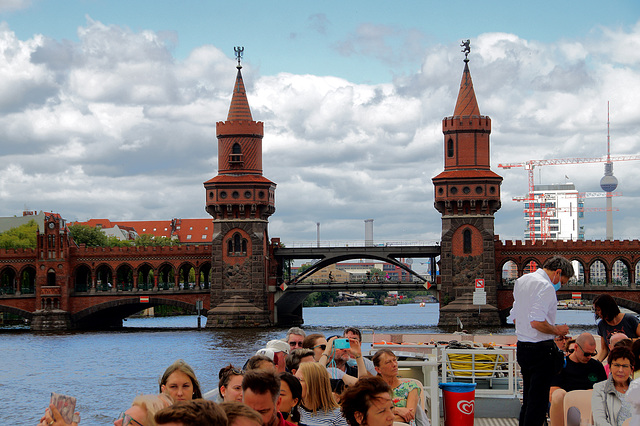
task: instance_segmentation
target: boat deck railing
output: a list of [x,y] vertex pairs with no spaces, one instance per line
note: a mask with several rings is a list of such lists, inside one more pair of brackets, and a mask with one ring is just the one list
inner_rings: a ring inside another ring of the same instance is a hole
[[[372,344],[368,354],[372,355],[381,348],[391,349],[399,359],[399,376],[407,378],[413,378],[422,382],[426,400],[425,407],[433,426],[440,423],[440,405],[441,391],[438,384],[449,382],[476,383],[476,398],[522,399],[522,382],[519,366],[516,359],[516,347],[505,343],[504,346],[469,341],[465,343],[473,343],[473,349],[460,349],[460,345],[437,343],[418,343],[414,344],[382,342],[376,339],[376,341],[368,340]],[[457,336],[462,339],[468,339],[470,336]],[[368,341],[363,334],[363,341]]]

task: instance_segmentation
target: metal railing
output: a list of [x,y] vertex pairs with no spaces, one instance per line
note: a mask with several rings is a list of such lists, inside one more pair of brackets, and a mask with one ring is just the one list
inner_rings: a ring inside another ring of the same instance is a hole
[[439,245],[441,241],[411,240],[374,241],[373,243],[368,243],[363,240],[332,240],[330,241],[320,241],[318,245],[318,241],[295,241],[287,242],[283,241],[282,244],[287,248],[296,248],[337,247],[381,247],[404,246],[430,246]]

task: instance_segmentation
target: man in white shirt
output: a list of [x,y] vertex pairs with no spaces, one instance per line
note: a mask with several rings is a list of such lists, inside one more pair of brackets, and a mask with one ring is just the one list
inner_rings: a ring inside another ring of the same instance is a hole
[[558,350],[554,342],[554,337],[568,335],[569,329],[567,325],[555,325],[557,306],[557,298],[555,292],[574,275],[574,269],[570,262],[562,256],[554,256],[546,261],[542,268],[523,276],[516,280],[513,293],[514,299],[511,315],[516,327],[517,345],[517,359],[520,366],[523,379],[523,401],[519,422],[520,426],[542,426],[545,420],[548,404],[548,398],[552,377],[558,372],[554,370],[554,351]]

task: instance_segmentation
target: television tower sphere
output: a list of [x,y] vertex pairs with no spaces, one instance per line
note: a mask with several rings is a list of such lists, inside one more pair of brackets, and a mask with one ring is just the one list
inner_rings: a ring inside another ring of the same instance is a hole
[[612,192],[616,189],[618,184],[618,180],[613,175],[613,163],[605,163],[605,174],[600,181],[600,185],[603,191],[608,192]]
[[612,192],[617,188],[618,182],[617,178],[613,176],[609,176],[605,175],[600,181],[600,185],[603,191],[608,192]]

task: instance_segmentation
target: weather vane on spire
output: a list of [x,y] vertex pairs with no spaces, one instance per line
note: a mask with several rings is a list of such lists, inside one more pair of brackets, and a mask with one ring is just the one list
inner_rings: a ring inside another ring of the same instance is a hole
[[462,52],[465,53],[465,57],[464,62],[469,62],[468,57],[469,52],[470,54],[470,41],[468,38],[465,42],[465,40],[462,40],[462,44],[459,46],[463,47],[463,48]]
[[241,63],[241,62],[243,55],[244,47],[240,46],[236,46],[238,47],[234,47],[234,50],[237,61],[238,62],[237,67],[238,69],[242,68]]

